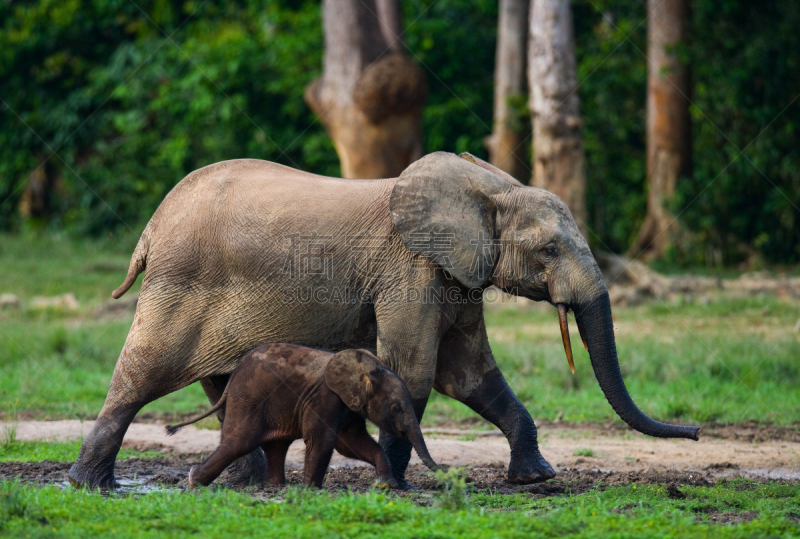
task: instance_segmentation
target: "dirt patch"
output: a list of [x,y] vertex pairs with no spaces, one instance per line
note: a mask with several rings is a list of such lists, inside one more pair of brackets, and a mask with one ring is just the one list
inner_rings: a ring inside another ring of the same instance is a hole
[[751,510],[742,513],[730,512],[711,512],[707,514],[707,520],[712,523],[719,524],[735,524],[743,522],[749,522],[757,518],[758,515],[755,511]]
[[[656,439],[644,436],[629,430],[606,429],[599,425],[579,427],[565,423],[542,423],[539,430],[541,451],[550,463],[559,470],[598,471],[614,473],[684,473],[722,477],[751,477],[771,479],[800,479],[800,442],[794,441],[786,429],[764,429],[756,426],[720,427],[721,432],[729,434],[727,438],[701,435],[701,441]],[[430,453],[438,463],[452,466],[506,467],[511,459],[506,438],[496,433],[437,428],[425,430]],[[143,450],[156,449],[175,456],[207,455],[218,446],[220,432],[187,427],[171,437],[166,436],[162,425],[133,423],[127,433],[122,446]],[[53,421],[49,422],[19,422],[17,429],[18,440],[74,439],[85,436],[94,424],[90,421]],[[298,440],[290,447],[286,463],[291,466],[302,466],[305,446]],[[364,468],[364,463],[345,458],[335,453],[331,463],[334,468]],[[413,453],[411,464],[419,464],[419,459]],[[770,434],[776,434],[777,439],[761,439]]]

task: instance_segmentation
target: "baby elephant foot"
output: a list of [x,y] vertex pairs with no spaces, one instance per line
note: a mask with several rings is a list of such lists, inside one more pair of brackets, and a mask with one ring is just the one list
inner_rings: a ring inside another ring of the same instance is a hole
[[192,466],[189,473],[188,478],[188,483],[190,488],[197,488],[198,486],[194,480],[194,475],[196,468],[196,466]]
[[380,478],[375,481],[375,486],[382,489],[398,489],[399,485],[396,479],[391,475],[387,477]]
[[538,451],[520,458],[515,458],[513,455],[508,470],[508,481],[513,483],[522,484],[529,484],[542,482],[555,477],[556,473],[550,465]]

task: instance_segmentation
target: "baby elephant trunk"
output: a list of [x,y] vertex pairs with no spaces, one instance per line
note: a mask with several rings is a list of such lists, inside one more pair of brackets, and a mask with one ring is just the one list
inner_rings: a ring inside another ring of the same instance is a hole
[[432,458],[429,453],[421,431],[420,426],[415,417],[413,423],[408,432],[408,438],[420,458],[425,465],[433,471],[438,471],[441,469]]

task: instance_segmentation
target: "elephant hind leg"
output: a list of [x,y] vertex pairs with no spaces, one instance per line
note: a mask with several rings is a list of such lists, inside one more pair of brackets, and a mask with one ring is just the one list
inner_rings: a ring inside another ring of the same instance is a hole
[[191,373],[183,369],[165,367],[178,363],[159,360],[157,369],[151,359],[131,352],[126,344],[115,367],[110,386],[104,405],[91,430],[82,443],[78,458],[67,474],[71,484],[83,486],[109,488],[116,485],[114,477],[114,464],[125,434],[132,420],[143,406],[167,394],[177,390],[197,380]]
[[[228,468],[228,484],[235,486],[244,486],[262,484],[267,478],[267,462],[263,449],[256,446],[253,451],[232,463]],[[229,380],[230,375],[217,375],[201,379],[201,385],[211,404],[215,405],[221,396]],[[224,423],[225,415],[225,406],[216,413],[220,423]]]
[[[192,468],[190,485],[192,483],[207,486],[212,482],[229,466],[234,462],[251,453],[253,449],[258,447],[259,442],[257,433],[251,431],[251,436],[247,437],[232,435],[227,436],[223,432],[221,443],[212,455],[204,462],[200,465]],[[237,486],[249,486],[247,485],[234,485]]]
[[272,485],[283,485],[286,483],[285,470],[285,461],[288,450],[292,442],[285,440],[279,440],[264,443],[261,447],[267,459],[267,466],[268,472],[266,482]]

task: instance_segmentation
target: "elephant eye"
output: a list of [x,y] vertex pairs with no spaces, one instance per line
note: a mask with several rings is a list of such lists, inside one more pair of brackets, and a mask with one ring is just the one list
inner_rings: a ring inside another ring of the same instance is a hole
[[542,250],[543,253],[546,257],[550,258],[554,258],[558,256],[558,250],[556,246],[552,244],[545,246]]
[[399,404],[396,403],[392,405],[391,409],[393,414],[397,414],[401,413],[402,410]]

